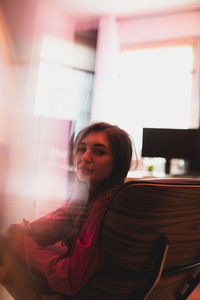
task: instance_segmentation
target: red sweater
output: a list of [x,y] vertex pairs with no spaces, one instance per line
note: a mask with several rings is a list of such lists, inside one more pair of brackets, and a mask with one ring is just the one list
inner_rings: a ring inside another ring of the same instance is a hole
[[[67,203],[60,209],[29,224],[31,235],[22,235],[13,244],[14,250],[21,258],[25,260],[27,264],[31,269],[35,269],[41,272],[46,278],[49,285],[53,291],[67,295],[74,295],[85,285],[92,276],[104,263],[105,259],[103,254],[99,248],[99,234],[102,218],[110,198],[113,193],[113,189],[99,196],[89,214],[88,218],[82,228],[80,235],[77,239],[73,253],[71,257],[62,257],[61,254],[65,253],[68,248],[60,243],[58,243],[62,234],[63,228],[63,223],[66,218],[66,209],[69,204]],[[48,246],[57,243],[55,246]]]

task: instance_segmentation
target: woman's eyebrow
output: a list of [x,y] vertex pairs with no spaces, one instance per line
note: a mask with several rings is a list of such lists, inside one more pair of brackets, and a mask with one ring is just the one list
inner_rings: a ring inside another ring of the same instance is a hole
[[104,144],[98,143],[97,143],[93,145],[96,147],[100,147],[107,148],[109,147]]
[[[95,147],[99,147],[108,148],[108,146],[104,144],[98,143],[94,143],[93,146]],[[80,142],[80,145],[86,145],[88,144],[84,142]]]
[[[95,143],[91,146],[96,147],[101,147],[107,149],[109,148],[107,145],[99,143]],[[80,145],[85,146],[87,146],[87,143],[83,142],[80,142]]]

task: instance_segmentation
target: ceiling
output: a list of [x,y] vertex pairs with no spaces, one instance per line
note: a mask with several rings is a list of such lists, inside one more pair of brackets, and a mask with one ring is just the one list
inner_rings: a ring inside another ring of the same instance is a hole
[[125,17],[136,16],[150,14],[160,13],[184,10],[190,9],[195,9],[200,8],[200,0],[46,0],[53,2],[62,9],[66,11],[69,15],[77,19],[93,19],[103,15],[113,15],[120,18]]

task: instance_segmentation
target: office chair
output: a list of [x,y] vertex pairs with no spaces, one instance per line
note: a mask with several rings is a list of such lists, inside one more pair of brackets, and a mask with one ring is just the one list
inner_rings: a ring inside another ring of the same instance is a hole
[[122,185],[114,194],[105,213],[102,225],[100,237],[100,246],[105,255],[107,261],[103,268],[96,273],[87,284],[74,298],[77,300],[131,300],[186,300],[200,281],[200,181],[196,180],[182,179],[172,178],[172,179],[129,181]]

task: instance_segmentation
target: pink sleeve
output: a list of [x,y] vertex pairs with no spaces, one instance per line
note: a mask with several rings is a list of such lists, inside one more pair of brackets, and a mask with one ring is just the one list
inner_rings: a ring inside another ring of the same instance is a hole
[[100,199],[96,201],[94,206],[90,212],[88,218],[83,226],[79,237],[76,242],[74,251],[71,257],[61,257],[58,251],[48,247],[42,247],[36,243],[36,242],[31,236],[21,235],[21,239],[16,239],[13,245],[13,251],[17,254],[33,269],[40,271],[45,277],[52,290],[58,293],[69,295],[75,295],[88,281],[104,263],[105,259],[103,254],[100,250],[99,245],[99,236],[102,219],[110,197],[111,193],[105,195],[100,197]]
[[[104,257],[99,248],[99,241],[100,219],[100,214],[96,223],[92,222],[87,226],[87,230],[82,233],[82,237],[78,238],[76,244],[72,257],[66,257],[61,259],[57,251],[50,250],[40,246],[29,236],[24,236],[22,241],[16,245],[14,251],[28,263],[31,268],[40,271],[46,278],[52,290],[61,294],[72,295],[76,294],[87,282],[91,277],[104,263]],[[23,243],[25,247],[22,247]]]
[[39,245],[46,246],[51,245],[55,243],[61,239],[64,227],[63,224],[65,220],[66,223],[66,212],[70,202],[66,202],[64,205],[55,211],[48,214],[30,223],[26,221],[24,221],[26,227],[28,227],[28,232],[34,239]]

